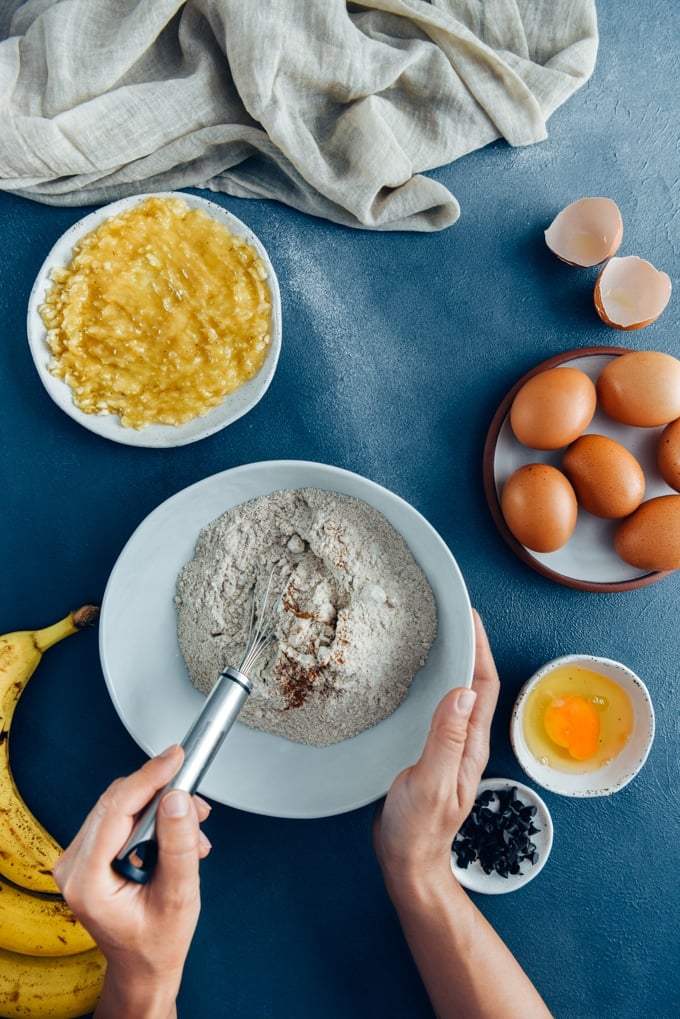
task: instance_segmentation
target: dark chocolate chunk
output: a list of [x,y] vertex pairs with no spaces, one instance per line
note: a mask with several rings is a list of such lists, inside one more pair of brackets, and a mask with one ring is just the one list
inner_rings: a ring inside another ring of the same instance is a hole
[[518,797],[516,786],[510,789],[486,790],[477,797],[470,813],[463,823],[452,844],[458,866],[465,869],[477,860],[486,875],[495,872],[504,878],[522,873],[521,864],[526,861],[533,865],[537,863],[539,855],[531,837],[541,831],[532,822],[537,812],[537,806],[525,803]]

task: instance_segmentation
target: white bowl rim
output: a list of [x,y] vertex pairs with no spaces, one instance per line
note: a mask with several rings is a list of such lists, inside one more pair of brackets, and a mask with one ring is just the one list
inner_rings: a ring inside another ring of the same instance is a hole
[[[642,768],[649,755],[655,735],[655,717],[653,705],[648,689],[640,677],[629,666],[610,658],[596,655],[575,653],[563,655],[546,662],[521,687],[512,711],[510,726],[510,740],[516,759],[527,775],[541,787],[557,794],[575,797],[591,797],[609,795],[619,791],[629,784]],[[635,714],[634,728],[628,743],[614,759],[594,772],[579,774],[560,772],[538,761],[528,749],[524,740],[521,721],[526,699],[537,683],[548,673],[564,665],[579,665],[601,671],[606,676],[619,684],[630,696]]]

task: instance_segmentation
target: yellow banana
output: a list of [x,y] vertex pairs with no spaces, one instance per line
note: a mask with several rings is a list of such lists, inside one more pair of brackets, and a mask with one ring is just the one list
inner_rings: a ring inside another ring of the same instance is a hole
[[76,955],[55,958],[20,955],[0,949],[0,1015],[8,1019],[75,1019],[93,1012],[100,995],[106,966],[103,954],[96,948]]
[[0,947],[17,953],[52,956],[79,954],[96,946],[94,940],[76,918],[63,900],[40,897],[29,892],[15,887],[0,880]]
[[9,734],[18,699],[45,651],[55,643],[94,621],[98,615],[97,607],[87,606],[43,629],[10,633],[0,637],[0,876],[0,1014],[7,1019],[74,1019],[92,1013],[101,992],[105,970],[105,959],[86,930],[76,919],[60,896],[52,877],[52,867],[63,850],[30,812],[16,788],[9,761]]
[[9,762],[9,737],[11,724],[18,700],[26,684],[40,662],[43,653],[54,644],[95,621],[98,615],[98,607],[85,606],[50,626],[32,631],[17,631],[0,637],[0,875],[18,886],[36,892],[57,894],[58,890],[52,878],[52,868],[63,849],[36,819],[25,804],[15,784]]

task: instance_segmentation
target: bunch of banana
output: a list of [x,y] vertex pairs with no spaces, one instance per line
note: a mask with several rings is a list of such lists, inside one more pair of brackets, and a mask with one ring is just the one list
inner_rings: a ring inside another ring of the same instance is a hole
[[101,992],[105,969],[104,958],[96,948],[77,955],[51,958],[20,955],[0,949],[0,1014],[7,1019],[75,1019],[93,1012]]
[[98,607],[85,606],[56,623],[43,629],[10,633],[0,637],[0,1015],[6,1019],[25,1017],[36,1019],[74,1019],[92,1011],[100,994],[105,970],[105,960],[87,931],[77,920],[61,897],[52,876],[52,867],[63,850],[24,804],[13,777],[9,758],[10,728],[19,697],[47,649],[60,640],[93,623],[98,617]]

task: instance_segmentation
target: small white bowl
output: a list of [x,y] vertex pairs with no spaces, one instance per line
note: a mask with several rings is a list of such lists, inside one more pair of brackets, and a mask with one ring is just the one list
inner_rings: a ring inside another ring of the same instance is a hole
[[[643,681],[625,665],[607,658],[576,654],[559,657],[545,664],[523,685],[513,708],[510,726],[510,739],[516,758],[527,775],[540,786],[554,793],[576,797],[591,797],[609,795],[618,791],[628,784],[638,773],[646,761],[653,742],[655,727],[655,717],[650,695]],[[523,729],[523,713],[529,694],[546,674],[564,665],[576,665],[598,672],[618,684],[630,697],[634,713],[633,730],[626,744],[616,757],[597,770],[581,774],[573,774],[560,771],[538,760],[526,745]]]
[[282,334],[280,293],[277,277],[266,250],[257,236],[241,221],[215,202],[185,192],[160,192],[152,195],[163,198],[174,197],[182,199],[191,209],[199,208],[226,227],[232,234],[243,237],[258,253],[266,267],[272,305],[271,342],[263,364],[258,373],[204,415],[177,426],[157,424],[138,429],[122,426],[118,414],[89,414],[80,410],[74,401],[71,389],[66,382],[50,373],[51,354],[47,345],[47,332],[39,310],[52,283],[51,274],[55,268],[63,268],[69,264],[76,243],[106,220],[145,201],[152,194],[142,194],[126,198],[102,207],[73,224],[54,245],[39,271],[30,295],[27,313],[27,331],[30,350],[40,378],[48,394],[60,408],[82,426],[108,439],[127,445],[152,448],[166,448],[184,445],[209,436],[231,424],[247,413],[262,399],[274,376],[280,352]]
[[550,813],[544,801],[535,791],[526,785],[509,779],[499,778],[491,778],[481,781],[476,796],[487,790],[499,790],[516,789],[518,798],[526,806],[535,806],[537,811],[531,823],[539,830],[531,837],[539,857],[535,863],[528,860],[523,861],[520,866],[520,873],[503,877],[495,871],[487,874],[477,859],[465,868],[458,865],[456,854],[452,849],[451,858],[451,868],[458,882],[470,891],[488,894],[501,894],[514,891],[524,886],[541,872],[550,854],[553,841],[553,825]]

